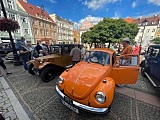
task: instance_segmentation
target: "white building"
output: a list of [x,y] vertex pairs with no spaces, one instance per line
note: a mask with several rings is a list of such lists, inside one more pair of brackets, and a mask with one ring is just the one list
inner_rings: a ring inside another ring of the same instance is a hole
[[58,38],[58,43],[60,44],[64,43],[65,44],[74,43],[74,36],[73,32],[74,28],[74,23],[71,22],[67,20],[62,18],[63,17],[60,17],[55,14],[51,14],[50,16],[53,20],[54,21],[56,22],[57,28],[57,38],[58,36],[57,40]]
[[[32,35],[30,23],[30,19],[28,15],[29,14],[23,11],[17,6],[16,1],[17,0],[2,0],[4,4],[7,15],[7,18],[9,18],[18,22],[20,27],[20,29],[14,32],[12,32],[12,36],[14,39],[14,40],[19,38],[23,36],[24,37],[25,37],[27,42],[33,43],[34,41],[33,35]],[[9,36],[8,32],[1,32],[0,30],[0,38],[4,37],[6,38],[10,37]],[[3,13],[0,9],[0,18],[1,18],[5,17],[3,15]],[[0,39],[0,42],[2,42],[4,41]],[[0,8],[1,10],[1,5]]]
[[140,17],[141,18],[135,19],[134,18],[133,23],[136,23],[138,25],[139,31],[136,37],[135,36],[135,41],[137,42],[144,47],[151,43],[151,40],[155,38],[156,31],[159,24],[159,20],[160,22],[158,15],[156,14],[152,17],[148,17],[144,18]]

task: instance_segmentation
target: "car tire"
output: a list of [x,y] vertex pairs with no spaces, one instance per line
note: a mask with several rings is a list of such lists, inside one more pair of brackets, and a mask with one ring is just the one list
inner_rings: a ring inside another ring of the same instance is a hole
[[146,66],[142,65],[141,70],[141,75],[146,78],[147,77],[145,73],[145,67]]
[[40,76],[42,81],[47,82],[49,82],[54,79],[55,75],[55,71],[53,67],[47,67],[45,68],[44,68],[41,72]]
[[34,66],[31,62],[28,66],[28,72],[33,75],[35,75],[34,71],[32,70]]

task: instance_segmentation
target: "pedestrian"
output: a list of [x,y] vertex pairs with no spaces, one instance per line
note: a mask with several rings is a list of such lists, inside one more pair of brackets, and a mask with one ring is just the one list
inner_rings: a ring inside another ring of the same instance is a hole
[[86,47],[83,46],[85,45],[81,45],[81,56],[82,60],[86,51]]
[[27,48],[29,51],[29,60],[30,60],[34,57],[32,55],[34,48],[31,43],[29,43],[27,44]]
[[20,55],[23,61],[23,65],[26,73],[28,71],[28,67],[27,63],[29,60],[29,49],[28,51],[27,46],[21,46],[19,49]]
[[[133,48],[130,44],[130,39],[127,37],[122,40],[123,49],[121,53],[121,55],[123,55],[132,54],[133,52]],[[121,63],[123,66],[127,66],[130,65],[131,60],[131,56],[126,56],[122,57]]]
[[[0,55],[0,65],[4,70],[6,74],[13,74],[10,72],[8,72],[6,65],[5,66],[4,61],[1,57],[1,53]],[[2,77],[2,74],[0,70],[0,77]]]
[[139,55],[139,52],[140,48],[136,42],[135,45],[135,46],[133,50],[133,54],[135,55]]
[[43,56],[50,54],[49,53],[48,49],[46,45],[46,44],[43,43],[42,46],[43,52]]
[[44,50],[42,48],[42,46],[40,46],[39,42],[37,42],[37,46],[34,48],[36,49],[38,54],[40,54],[40,50]]
[[73,49],[71,50],[70,55],[72,58],[72,65],[74,65],[78,63],[81,59],[81,51],[78,47],[78,44],[75,44]]

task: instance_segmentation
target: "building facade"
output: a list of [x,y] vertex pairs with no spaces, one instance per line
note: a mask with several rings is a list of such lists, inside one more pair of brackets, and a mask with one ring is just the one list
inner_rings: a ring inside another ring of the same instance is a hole
[[46,12],[43,5],[40,6],[42,7],[35,6],[27,2],[27,0],[17,0],[17,3],[20,8],[24,11],[25,11],[29,14],[30,18],[31,28],[34,39],[34,43],[40,42],[38,43],[44,43],[48,44],[48,45],[57,43],[57,38],[56,27],[57,27],[55,22],[52,19]]
[[74,43],[74,37],[73,33],[74,27],[74,23],[62,18],[62,17],[57,16],[56,14],[51,14],[50,17],[56,22],[57,28],[57,35],[58,43],[61,44],[70,44]]
[[143,18],[141,17],[132,21],[134,22],[132,23],[136,23],[139,27],[139,31],[136,37],[135,36],[135,41],[137,41],[141,46],[142,44],[142,47],[148,46],[148,44],[152,43],[151,40],[153,40],[155,37],[157,29],[158,28],[160,19],[159,18],[157,14],[156,13],[153,17],[149,17]]
[[85,32],[90,30],[90,27],[91,29],[94,25],[90,22],[88,21],[84,21],[80,27],[80,44],[81,42],[81,35]]
[[74,42],[76,43],[80,43],[80,35],[78,30],[74,30],[73,34],[74,32]]
[[[9,18],[18,22],[20,27],[20,29],[14,32],[12,32],[12,36],[14,39],[14,40],[18,39],[23,36],[24,37],[25,37],[27,42],[33,43],[34,42],[33,39],[34,41],[33,36],[31,30],[30,21],[30,17],[29,19],[28,13],[27,13],[18,7],[16,3],[16,0],[3,0],[3,1],[7,15],[7,18]],[[0,38],[9,38],[9,36],[8,32],[0,32]],[[0,18],[1,18],[5,17],[3,15],[3,13],[4,12],[0,11]],[[0,42],[9,42],[9,40],[5,41],[7,40],[0,40]],[[1,5],[0,7],[1,9]]]

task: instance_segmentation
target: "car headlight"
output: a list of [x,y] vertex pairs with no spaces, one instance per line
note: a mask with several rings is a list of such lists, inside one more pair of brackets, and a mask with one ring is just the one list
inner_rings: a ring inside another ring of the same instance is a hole
[[104,93],[102,92],[97,92],[95,96],[96,101],[102,104],[105,103],[106,99],[106,97]]
[[60,76],[58,79],[58,81],[61,85],[62,84],[64,79]]
[[43,63],[43,59],[40,59],[40,63]]

